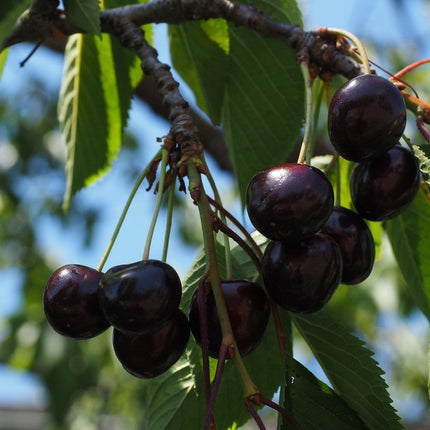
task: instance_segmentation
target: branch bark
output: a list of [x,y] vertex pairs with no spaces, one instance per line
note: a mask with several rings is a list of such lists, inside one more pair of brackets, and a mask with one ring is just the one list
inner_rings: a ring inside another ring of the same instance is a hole
[[[138,43],[137,31],[141,32],[139,27],[148,23],[159,23],[178,24],[193,20],[224,19],[238,26],[244,26],[257,32],[266,37],[274,37],[282,40],[298,52],[306,52],[313,69],[320,73],[340,73],[349,79],[362,73],[361,66],[337,49],[335,37],[324,37],[324,32],[305,31],[296,25],[284,24],[273,20],[266,16],[254,6],[225,0],[155,0],[147,3],[130,5],[102,11],[100,16],[102,32],[113,34],[119,37],[127,47],[145,59],[144,69],[150,72],[137,89],[138,93],[151,103],[153,110],[168,118],[173,124],[172,133],[184,143],[188,139],[188,144],[196,149],[198,130],[204,135],[205,148],[218,162],[222,169],[231,170],[232,166],[221,130],[210,124],[206,119],[192,111],[177,90],[177,83],[172,79],[167,65],[152,61],[158,57],[156,51],[145,42],[145,46]],[[50,43],[58,40],[59,35],[66,36],[76,33],[82,33],[81,29],[69,22],[63,12],[56,9],[58,0],[36,0],[23,16],[8,39],[4,42],[4,47],[25,41]],[[150,83],[154,79],[150,75],[155,76],[156,83],[163,96],[163,100],[156,96]]]
[[[303,30],[299,26],[280,23],[269,18],[252,5],[238,3],[227,0],[155,0],[147,3],[130,5],[102,11],[100,16],[102,32],[115,33],[118,22],[126,20],[138,26],[150,23],[158,23],[179,24],[189,21],[219,18],[224,19],[238,26],[245,26],[257,32],[266,37],[273,37],[281,39],[298,52],[305,50],[309,55],[310,61],[322,70],[326,70],[343,75],[349,79],[362,73],[362,67],[337,49],[335,38],[324,38],[316,32]],[[64,14],[56,12],[47,17],[46,14],[40,15],[37,11],[30,8],[20,21],[10,36],[5,42],[3,48],[20,42],[46,40],[54,37],[57,30],[66,36],[83,31],[67,20]],[[45,20],[44,25],[40,25],[41,20]],[[35,26],[36,20],[39,25]]]

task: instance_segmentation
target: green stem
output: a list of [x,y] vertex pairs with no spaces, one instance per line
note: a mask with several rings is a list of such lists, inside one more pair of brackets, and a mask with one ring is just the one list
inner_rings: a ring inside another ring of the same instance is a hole
[[150,162],[148,164],[139,176],[135,183],[126,203],[121,214],[116,226],[114,232],[108,245],[97,267],[98,272],[102,270],[109,256],[124,221],[132,201],[135,197],[136,193],[149,171],[153,162],[160,156],[162,150],[160,149]]
[[173,201],[175,189],[176,173],[173,178],[171,187],[169,191],[168,200],[167,218],[166,223],[166,228],[165,233],[163,250],[162,257],[162,261],[167,261],[167,255],[171,230],[172,223],[173,209]]
[[163,196],[164,184],[167,162],[168,164],[169,151],[164,148],[162,150],[162,163],[160,173],[160,181],[159,179],[157,198],[155,208],[153,214],[146,241],[142,258],[142,260],[146,260],[149,258],[150,248],[156,224],[161,206]]
[[305,163],[309,164],[311,155],[309,150],[310,142],[312,134],[312,97],[313,99],[312,89],[313,79],[311,78],[308,66],[303,62],[301,62],[300,65],[301,70],[305,83],[306,106],[305,107],[305,126],[303,140],[301,146],[300,153],[298,158],[297,163]]
[[216,201],[207,196],[209,201],[216,209],[220,211],[221,215],[225,215],[220,219],[226,224],[223,218],[227,217],[240,231],[244,235],[246,240],[250,243],[259,259],[262,259],[263,254],[260,248],[245,228],[235,217]]
[[[231,251],[229,238],[227,234],[223,233],[223,242],[225,251],[226,269],[226,279],[232,279],[232,268]],[[203,157],[203,162],[206,169],[206,176],[212,189],[214,194],[215,200],[219,205],[219,206],[223,207],[221,197],[218,191],[218,189],[211,173],[205,159]],[[226,224],[225,214],[221,210],[221,220]]]
[[370,66],[367,54],[365,49],[359,38],[353,34],[343,29],[333,28],[328,28],[324,30],[331,34],[343,36],[351,40],[355,45],[360,55],[362,62],[364,68],[365,74],[371,74]]
[[221,281],[218,268],[215,243],[213,233],[213,223],[210,206],[198,170],[191,159],[187,164],[187,172],[190,184],[189,185],[191,195],[198,196],[195,198],[198,208],[201,222],[205,252],[206,254],[207,278],[212,288],[219,317],[222,333],[222,344],[234,347],[234,353],[232,359],[241,379],[245,393],[245,398],[255,394],[258,390],[252,381],[246,369],[236,343],[233,333],[221,285]]
[[314,110],[312,125],[313,129],[312,130],[310,150],[308,151],[307,155],[310,159],[314,152],[317,133],[319,128],[318,127],[319,117],[321,108],[322,100],[324,93],[324,82],[321,80],[319,80],[319,86],[317,90],[316,101],[313,108]]
[[336,200],[335,204],[338,206],[342,205],[341,204],[341,168],[339,160],[336,165]]

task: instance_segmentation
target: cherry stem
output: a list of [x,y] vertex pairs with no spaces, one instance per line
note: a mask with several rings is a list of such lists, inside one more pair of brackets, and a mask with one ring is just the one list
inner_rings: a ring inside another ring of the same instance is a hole
[[166,170],[167,165],[169,156],[169,151],[163,147],[162,152],[162,160],[158,190],[157,199],[147,237],[142,258],[142,260],[146,260],[149,258],[150,248],[156,224],[161,206],[163,195],[164,186]]
[[261,259],[263,255],[261,249],[244,227],[234,216],[215,200],[208,196],[207,197],[211,205],[212,205],[223,214],[227,218],[239,229],[249,242],[253,248],[259,259]]
[[336,200],[335,204],[338,206],[341,206],[341,169],[339,161],[336,165]]
[[[218,189],[203,154],[202,154],[201,158],[206,169],[206,176],[212,189],[214,194],[215,200],[210,199],[217,204],[212,204],[220,210],[221,214],[221,218],[225,224],[226,222],[225,218],[226,214],[219,208],[223,208],[221,197],[218,191]],[[224,243],[226,266],[226,279],[232,279],[232,269],[231,252],[229,240],[228,235],[224,234]]]
[[247,398],[246,397],[244,401],[247,409],[258,426],[259,429],[262,430],[266,430],[266,428],[261,418],[250,403],[249,399]]
[[294,417],[278,404],[260,394],[259,399],[260,402],[282,414],[285,418],[287,418],[289,422],[293,425],[296,430],[301,430],[302,428],[301,427]]
[[321,107],[323,95],[324,95],[324,83],[321,79],[319,83],[319,88],[317,89],[316,102],[314,105],[313,123],[313,127],[311,139],[310,156],[314,153],[315,145],[316,138],[318,130],[318,124]]
[[333,155],[331,160],[329,164],[328,164],[324,170],[324,173],[327,174],[336,164],[339,158],[339,156],[340,155],[337,154]]
[[160,156],[162,149],[160,149],[138,177],[129,196],[121,214],[109,243],[97,267],[98,272],[102,270],[109,256],[124,221],[132,201],[134,198],[143,181],[147,175],[154,161],[158,159]]
[[271,305],[271,311],[274,321],[277,338],[280,354],[281,362],[283,362],[286,354],[286,338],[282,326],[281,322],[278,308],[276,304],[272,298],[268,296],[270,307]]
[[205,392],[207,403],[209,405],[210,395],[210,375],[209,364],[208,333],[207,326],[206,299],[205,285],[206,279],[205,275],[199,282],[197,295],[199,316],[200,328],[201,341],[203,368],[203,372]]
[[200,175],[192,159],[187,162],[187,170],[190,192],[198,206],[202,229],[205,253],[206,255],[207,278],[212,288],[222,332],[222,344],[228,345],[233,348],[233,354],[232,361],[238,372],[244,388],[245,396],[255,394],[258,390],[249,375],[244,364],[236,343],[233,333],[229,317],[221,284],[216,253],[216,249],[213,232],[213,213],[211,210]]
[[392,76],[392,77],[397,79],[401,78],[411,71],[424,64],[430,63],[430,58],[426,58],[426,59],[419,60],[411,64],[410,64]]
[[343,29],[333,28],[324,28],[324,32],[345,37],[351,40],[355,45],[360,55],[362,63],[364,68],[365,74],[371,74],[370,66],[367,54],[365,49],[359,38],[350,32]]
[[418,117],[416,121],[417,125],[417,127],[427,142],[430,143],[430,133],[427,129],[424,124],[424,121],[420,118]]
[[175,189],[174,185],[176,180],[176,174],[173,175],[172,184],[168,196],[167,210],[167,214],[166,227],[164,241],[162,257],[162,261],[167,261],[167,256],[169,244],[171,230],[172,224],[173,210],[174,206],[173,201]]
[[[224,232],[236,242],[248,255],[251,259],[258,271],[260,278],[263,279],[261,264],[261,259],[262,255],[261,251],[256,243],[250,238],[257,247],[259,251],[259,255],[257,256],[246,242],[226,225],[218,219],[217,225],[220,230]],[[267,295],[271,308],[272,313],[274,320],[280,353],[281,361],[285,356],[285,345],[286,339],[283,331],[278,309],[275,303],[269,295]],[[211,203],[212,199],[208,196],[208,198]]]
[[312,92],[313,80],[310,74],[309,67],[303,60],[300,64],[301,71],[305,82],[305,94],[306,98],[305,113],[305,126],[303,139],[297,163],[303,164],[304,163],[309,164],[311,157],[311,147],[310,143],[312,135],[312,110],[313,96]]
[[217,366],[214,379],[210,393],[210,396],[206,412],[203,428],[203,430],[208,430],[213,417],[215,404],[225,365],[225,361],[227,356],[229,345],[222,343],[220,347],[218,358]]
[[220,231],[226,234],[238,244],[248,255],[257,269],[260,274],[262,273],[261,268],[261,262],[257,255],[254,252],[250,246],[236,233],[232,230],[217,217],[217,221],[216,225]]

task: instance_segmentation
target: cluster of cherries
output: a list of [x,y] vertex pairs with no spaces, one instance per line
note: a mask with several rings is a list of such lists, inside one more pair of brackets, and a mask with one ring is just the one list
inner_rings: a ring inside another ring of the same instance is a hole
[[[114,351],[119,361],[128,372],[139,378],[151,378],[159,375],[172,366],[184,352],[191,330],[197,342],[201,345],[200,318],[198,299],[198,289],[193,293],[189,309],[189,318],[179,309],[182,293],[181,282],[177,273],[170,265],[158,260],[144,260],[135,263],[115,266],[104,273],[88,266],[70,264],[60,267],[50,277],[46,285],[43,296],[44,312],[51,326],[61,335],[76,339],[87,339],[97,336],[112,326]],[[245,355],[254,350],[263,337],[269,319],[270,309],[266,295],[258,284],[244,280],[222,281],[222,288],[234,335],[241,354]],[[217,357],[222,339],[222,333],[213,292],[208,290],[204,292],[208,348],[210,356]]]
[[[249,182],[246,198],[247,211],[254,227],[270,240],[264,252],[261,264],[263,280],[268,293],[278,305],[290,311],[304,313],[316,312],[326,304],[340,283],[356,284],[367,278],[372,270],[375,254],[373,237],[364,219],[382,221],[397,215],[413,200],[420,186],[420,172],[411,151],[397,143],[405,128],[406,117],[403,96],[393,83],[376,75],[364,75],[349,81],[336,92],[329,107],[329,135],[335,149],[342,157],[357,162],[350,180],[352,200],[356,211],[335,205],[332,185],[322,171],[310,165],[294,163],[277,165],[257,173]],[[182,293],[181,282],[176,272],[170,265],[158,260],[144,260],[130,264],[114,266],[105,273],[86,266],[69,264],[56,270],[47,281],[43,297],[44,309],[48,321],[59,334],[77,339],[89,339],[113,326],[113,350],[126,371],[140,378],[152,378],[162,373],[175,363],[184,352],[191,332],[199,345],[207,339],[209,355],[217,358],[222,341],[222,333],[214,294],[210,288],[196,289],[191,298],[188,317],[179,309]],[[259,284],[243,279],[222,281],[221,285],[234,336],[241,355],[249,354],[261,341],[269,320],[270,308],[266,294]],[[202,327],[201,314],[207,320]]]
[[262,263],[262,274],[267,291],[277,304],[290,311],[304,313],[316,312],[326,304],[340,284],[356,284],[366,279],[371,273],[375,256],[374,240],[365,220],[383,221],[398,215],[414,198],[420,186],[421,175],[414,157],[409,149],[399,144],[406,122],[405,104],[401,93],[393,83],[377,75],[363,75],[350,80],[337,90],[330,103],[328,126],[330,139],[337,153],[346,159],[357,162],[350,179],[351,198],[356,212],[344,207],[334,205],[333,188],[324,173],[315,167],[304,164],[281,164],[261,171],[252,178],[247,189],[246,204],[249,217],[255,228],[270,240],[264,252]]
[[144,260],[135,263],[115,266],[104,273],[86,266],[69,264],[58,269],[50,277],[44,290],[43,301],[46,318],[55,330],[65,336],[77,339],[88,339],[98,335],[111,326],[113,327],[113,345],[116,356],[125,369],[136,377],[145,378],[152,378],[164,372],[178,360],[183,353],[188,342],[190,331],[188,317],[179,309],[182,293],[182,286],[179,276],[171,266],[159,260]]

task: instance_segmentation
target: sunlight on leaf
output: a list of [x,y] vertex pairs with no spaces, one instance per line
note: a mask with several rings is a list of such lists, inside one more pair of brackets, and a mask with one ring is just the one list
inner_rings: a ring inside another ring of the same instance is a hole
[[336,322],[324,311],[313,314],[305,315],[291,314],[292,320],[302,336],[309,346],[337,393],[357,414],[366,425],[368,429],[398,429],[402,428],[395,410],[392,405],[392,401],[387,391],[387,385],[382,376],[384,372],[379,367],[377,362],[372,358],[373,352],[366,348],[363,342],[355,336],[347,329]]

